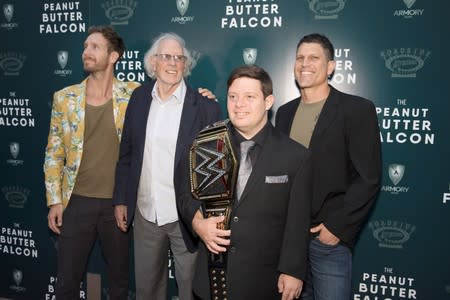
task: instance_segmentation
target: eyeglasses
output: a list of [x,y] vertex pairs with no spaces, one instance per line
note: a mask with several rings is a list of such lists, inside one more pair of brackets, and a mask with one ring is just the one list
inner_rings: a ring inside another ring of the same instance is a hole
[[172,60],[172,59],[177,63],[183,63],[186,61],[187,57],[183,55],[179,55],[161,54],[155,54],[154,56],[158,57],[161,61],[167,62]]

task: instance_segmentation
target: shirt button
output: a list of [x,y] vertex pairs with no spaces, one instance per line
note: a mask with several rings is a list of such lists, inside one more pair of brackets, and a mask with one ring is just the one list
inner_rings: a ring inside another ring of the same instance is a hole
[[234,216],[233,219],[234,222],[238,222],[239,220],[240,219],[236,216]]
[[230,251],[231,253],[235,253],[236,251],[236,247],[232,246],[231,248],[230,246]]

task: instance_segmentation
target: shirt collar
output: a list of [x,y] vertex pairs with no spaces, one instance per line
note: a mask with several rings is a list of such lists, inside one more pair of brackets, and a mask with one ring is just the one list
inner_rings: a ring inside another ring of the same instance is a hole
[[158,84],[157,80],[155,83],[152,90],[152,98],[155,99],[162,105],[169,103],[174,104],[182,104],[184,101],[185,96],[187,88],[185,83],[183,79],[182,79],[180,83],[172,95],[165,101],[161,100],[159,96],[157,90]]
[[[271,122],[267,121],[263,128],[254,136],[249,140],[251,140],[255,142],[255,144],[261,147],[263,146],[267,136],[269,132],[269,123]],[[233,136],[236,143],[239,144],[242,142],[248,140],[240,134],[233,126],[232,128],[232,136]]]

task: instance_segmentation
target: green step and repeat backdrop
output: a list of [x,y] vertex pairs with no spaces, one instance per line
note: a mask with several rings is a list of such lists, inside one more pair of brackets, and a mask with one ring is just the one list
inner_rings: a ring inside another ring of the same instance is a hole
[[[371,99],[377,107],[383,150],[383,175],[381,192],[354,252],[353,300],[419,299],[423,300],[450,299],[450,184],[450,100],[447,93],[450,65],[448,55],[450,31],[450,2],[418,0],[92,0],[67,1],[45,0],[0,0],[0,218],[0,298],[26,300],[55,299],[57,238],[48,231],[42,166],[49,125],[52,96],[56,90],[81,81],[84,77],[81,61],[83,42],[90,25],[112,24],[125,39],[127,49],[122,60],[116,66],[116,76],[121,80],[147,81],[142,60],[153,38],[162,32],[175,32],[183,36],[199,61],[188,81],[195,87],[207,87],[217,95],[221,105],[225,109],[226,79],[230,71],[238,65],[255,63],[265,68],[273,77],[276,100],[275,108],[298,96],[293,74],[296,44],[303,35],[314,32],[326,34],[334,42],[337,68],[331,84],[341,90]],[[93,251],[85,279],[80,287],[80,299],[107,299],[107,278],[98,245]],[[169,299],[177,299],[172,261],[170,271]],[[128,299],[135,299],[133,272]]]

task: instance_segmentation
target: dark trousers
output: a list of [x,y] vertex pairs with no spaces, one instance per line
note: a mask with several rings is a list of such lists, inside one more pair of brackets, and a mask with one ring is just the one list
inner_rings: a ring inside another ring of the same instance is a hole
[[129,256],[128,243],[129,235],[120,231],[115,223],[114,210],[110,199],[91,198],[77,195],[72,195],[70,202],[63,214],[63,223],[58,244],[58,269],[56,291],[56,300],[65,300],[80,299],[80,283],[83,278],[92,248],[99,237],[102,254],[105,260],[109,281],[109,288],[110,300],[123,300],[127,299],[128,290]]

